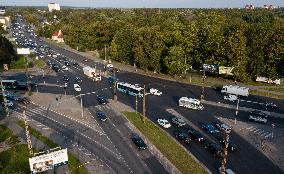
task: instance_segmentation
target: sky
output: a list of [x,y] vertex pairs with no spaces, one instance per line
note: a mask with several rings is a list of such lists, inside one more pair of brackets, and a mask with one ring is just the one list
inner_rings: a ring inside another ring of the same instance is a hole
[[62,6],[85,7],[102,7],[125,8],[241,8],[248,4],[252,4],[256,7],[263,7],[263,5],[267,4],[275,6],[284,7],[284,0],[0,0],[0,6],[47,6],[47,4],[51,2],[58,3]]

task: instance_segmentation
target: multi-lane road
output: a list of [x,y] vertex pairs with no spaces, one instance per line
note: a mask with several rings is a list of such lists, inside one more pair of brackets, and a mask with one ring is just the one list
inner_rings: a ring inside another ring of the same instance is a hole
[[[199,98],[201,89],[197,86],[159,79],[121,70],[117,75],[120,80],[134,84],[145,84],[148,88],[153,87],[163,91],[163,96],[157,96],[147,95],[146,102],[146,115],[154,122],[161,117],[169,119],[174,116],[182,116],[190,126],[198,130],[209,139],[216,142],[223,135],[209,135],[200,128],[199,122],[215,122],[224,119],[230,120],[234,119],[235,114],[235,110],[211,105],[204,105],[205,109],[201,111],[196,111],[179,107],[178,104],[178,98],[185,96]],[[109,138],[112,143],[108,143],[108,139],[97,140],[103,142],[109,146],[114,145],[115,148],[109,147],[109,149],[114,149],[115,153],[121,155],[122,161],[108,153],[103,154],[102,158],[109,162],[109,165],[118,173],[155,173],[161,173],[166,172],[149,152],[139,152],[133,148],[129,152],[128,146],[132,147],[129,141],[122,141],[124,135],[128,135],[131,133],[124,127],[125,119],[118,117],[109,118],[114,124],[101,124],[100,128]],[[237,145],[238,152],[229,153],[228,160],[228,167],[233,169],[236,173],[247,174],[253,173],[264,174],[279,174],[284,172],[279,167],[274,164],[261,152],[239,135],[238,131],[234,130],[230,136],[230,140]],[[63,75],[70,77],[66,91],[68,95],[79,95],[73,90],[74,77],[79,76],[83,81],[81,94],[85,94],[106,88],[110,89],[100,93],[112,99],[111,85],[105,77],[101,82],[94,82],[86,77],[83,73],[82,68],[87,65],[98,69],[103,70],[103,65],[90,59],[88,62],[84,62],[85,57],[57,46],[49,45],[51,49],[67,57],[71,60],[80,63],[79,67],[70,66],[68,71],[59,72],[56,76],[45,76],[46,83],[57,84],[63,86]],[[216,158],[204,149],[202,145],[194,142],[189,145],[184,146],[213,173],[217,173],[217,169],[220,165],[220,160]],[[261,103],[268,102],[272,102],[278,104],[278,109],[272,112],[284,113],[284,101],[255,96],[251,96],[241,100],[240,106],[249,108],[260,109],[264,109]],[[45,118],[45,123],[49,125],[53,128],[59,130],[72,139],[77,130],[83,129],[89,136],[96,137],[96,133],[76,125],[70,129],[66,129]],[[232,105],[236,104],[224,100],[220,93],[210,88],[205,88],[205,99],[216,103],[220,102]],[[89,109],[94,116],[97,109],[97,102],[94,95],[83,95],[84,107]],[[269,131],[272,123],[276,124],[275,134],[277,134],[277,130],[283,129],[282,119],[278,118],[271,118],[267,124],[260,127],[267,131],[267,134],[263,134],[269,138]],[[118,100],[134,108],[135,108],[135,98],[118,92]],[[97,148],[88,140],[84,138],[80,138],[80,142],[95,153],[103,153],[102,149]],[[49,87],[38,92],[60,94],[65,92],[63,88],[53,87]],[[240,112],[237,119],[238,122],[248,122],[248,113],[244,112]],[[45,56],[44,61],[51,61],[62,66],[64,64],[55,58]],[[34,76],[32,80],[41,83],[43,82],[42,75]],[[115,113],[110,109],[106,108],[101,108],[105,112],[112,117]],[[172,127],[166,131],[173,136],[173,131],[178,128]],[[138,112],[142,110],[142,101],[139,102]],[[35,116],[35,119],[43,122],[42,118]],[[258,126],[256,123],[247,123],[251,126]],[[51,116],[55,119],[59,119],[59,117]],[[58,120],[65,123],[67,120]]]
[[[234,119],[235,110],[215,106],[205,105],[205,109],[202,111],[194,111],[178,107],[178,99],[183,96],[189,96],[198,98],[201,90],[200,87],[192,85],[178,83],[145,76],[122,70],[118,73],[116,75],[120,81],[128,82],[134,84],[146,84],[148,88],[153,87],[162,91],[163,95],[159,97],[155,96],[147,96],[147,115],[154,123],[158,117],[164,117],[169,119],[175,115],[169,110],[173,110],[179,113],[187,119],[192,125],[198,128],[199,122],[213,122],[218,121],[216,116],[225,118]],[[264,155],[248,142],[238,135],[238,132],[232,132],[230,139],[238,146],[238,152],[232,153],[229,154],[228,166],[238,173],[261,173],[266,174],[271,173],[279,173],[283,172]],[[216,173],[216,168],[220,165],[220,161],[204,150],[200,144],[193,143],[186,148],[192,153],[214,173]],[[268,102],[272,102],[278,104],[278,109],[273,112],[284,113],[284,106],[282,101],[258,96],[250,96],[249,98],[245,98],[240,102],[240,106],[257,109],[263,109],[261,103]],[[99,68],[103,68],[103,65],[91,60],[87,63],[83,62],[84,57],[75,53],[53,45],[50,45],[51,48],[73,60],[80,62],[86,65]],[[220,93],[210,88],[206,88],[206,100],[225,103],[235,105],[234,103],[223,100]],[[135,108],[135,98],[133,97],[118,93],[118,100]],[[248,113],[244,112],[240,112],[238,116],[237,120],[247,122],[248,120]],[[280,129],[284,127],[281,123],[282,119],[274,118],[269,120],[268,126],[272,123],[276,123]],[[103,82],[99,82],[96,87],[105,87],[105,79]],[[217,135],[217,137],[212,137],[216,142],[221,135]],[[172,134],[174,128],[168,130],[168,132]],[[141,101],[138,109],[141,113]],[[108,97],[112,97],[112,95],[108,95]],[[89,84],[83,84],[87,86]],[[248,101],[254,101],[252,102],[246,102]]]

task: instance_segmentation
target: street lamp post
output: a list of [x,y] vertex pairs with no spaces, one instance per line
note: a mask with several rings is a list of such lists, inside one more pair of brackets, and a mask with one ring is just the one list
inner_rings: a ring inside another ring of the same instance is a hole
[[229,137],[230,131],[226,131],[225,133],[224,131],[225,137],[225,144],[223,150],[223,155],[221,163],[221,168],[220,172],[221,174],[225,174],[225,172],[227,161],[228,151]]
[[272,123],[272,129],[271,138],[274,138],[274,131],[275,125],[276,124]]
[[80,94],[81,106],[81,113],[82,118],[83,120],[84,116],[83,103],[82,94]]
[[236,125],[237,121],[237,118],[239,110],[239,97],[237,100],[237,104],[235,116],[234,124]]
[[135,97],[135,112],[137,113],[138,108],[138,104],[137,95]]
[[205,84],[205,77],[206,79],[205,72],[205,68],[203,71],[202,84],[202,89],[200,99],[203,100],[204,99],[205,87],[204,88]]

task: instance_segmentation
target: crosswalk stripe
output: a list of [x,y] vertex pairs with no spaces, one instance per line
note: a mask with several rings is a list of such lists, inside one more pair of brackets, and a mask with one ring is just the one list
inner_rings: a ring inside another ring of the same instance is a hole
[[253,101],[247,101],[245,102],[251,103]]
[[259,128],[255,127],[249,130],[251,131],[251,132]]
[[254,127],[255,126],[251,126],[245,129],[250,129]]
[[260,135],[261,136],[265,136],[269,134],[269,132],[266,132]]
[[260,131],[261,131],[261,129],[257,129],[253,132],[256,133]]
[[270,133],[264,137],[267,138],[273,135],[271,134],[273,133]]
[[261,134],[265,132],[264,130],[261,131],[256,134],[262,135]]

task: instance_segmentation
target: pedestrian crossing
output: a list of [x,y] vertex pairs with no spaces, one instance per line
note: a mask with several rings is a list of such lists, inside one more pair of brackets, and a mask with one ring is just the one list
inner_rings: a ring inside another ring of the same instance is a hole
[[250,132],[254,134],[256,134],[261,137],[268,138],[272,138],[273,135],[271,131],[267,131],[262,129],[255,126],[252,126],[245,128]]

